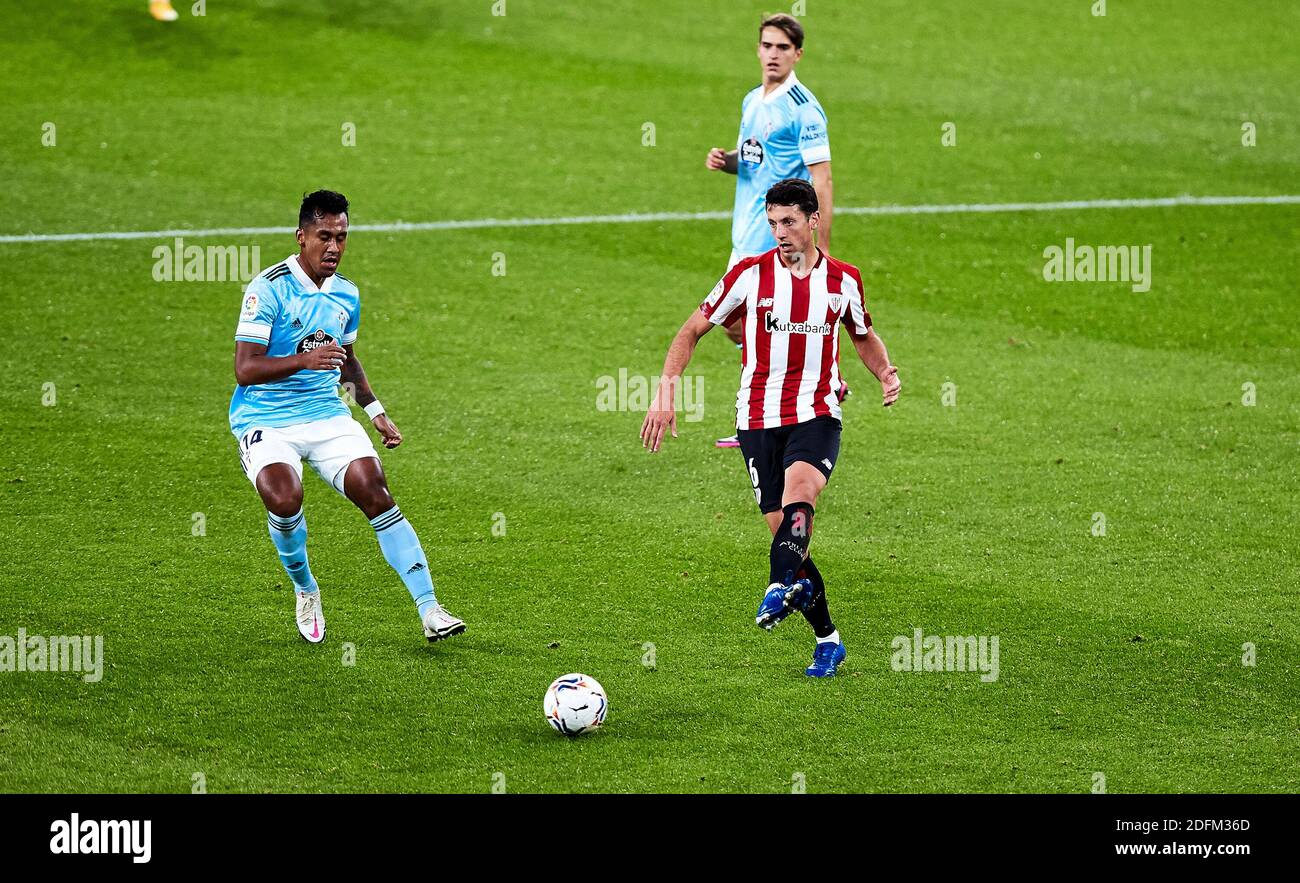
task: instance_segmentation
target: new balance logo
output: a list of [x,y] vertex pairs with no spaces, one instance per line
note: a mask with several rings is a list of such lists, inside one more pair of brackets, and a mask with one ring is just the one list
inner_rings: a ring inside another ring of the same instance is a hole
[[425,569],[425,565],[423,563],[417,562],[406,572],[408,575]]
[[771,296],[766,298],[760,298],[757,304],[758,308],[772,307],[774,299]]

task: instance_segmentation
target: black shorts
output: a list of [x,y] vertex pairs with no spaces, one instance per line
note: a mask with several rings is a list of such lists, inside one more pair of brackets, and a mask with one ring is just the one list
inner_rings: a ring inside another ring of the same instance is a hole
[[760,511],[764,513],[780,511],[784,485],[784,472],[794,462],[806,462],[812,464],[829,480],[839,453],[842,423],[832,416],[821,416],[802,423],[769,429],[737,430],[739,445]]

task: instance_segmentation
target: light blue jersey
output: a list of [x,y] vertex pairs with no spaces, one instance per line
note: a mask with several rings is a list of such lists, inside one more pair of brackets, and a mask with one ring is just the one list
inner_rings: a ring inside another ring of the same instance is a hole
[[742,119],[737,143],[738,161],[732,237],[734,250],[741,256],[759,255],[777,246],[767,223],[765,204],[766,191],[776,183],[787,178],[812,179],[808,166],[831,160],[826,116],[819,102],[798,80],[792,70],[784,83],[764,97],[762,84],[747,94],[742,103]]
[[[326,344],[349,345],[356,340],[359,323],[359,292],[354,284],[337,273],[327,278],[319,289],[301,268],[295,255],[261,273],[247,287],[234,339],[267,345],[266,356],[282,357],[304,352]],[[276,382],[237,387],[232,398],[229,417],[231,429],[238,439],[252,426],[280,427],[350,414],[349,409],[337,392],[341,371],[300,371]]]

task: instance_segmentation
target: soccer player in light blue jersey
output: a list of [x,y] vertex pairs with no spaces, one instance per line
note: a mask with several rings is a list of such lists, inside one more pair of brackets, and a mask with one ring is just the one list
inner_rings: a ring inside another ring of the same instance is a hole
[[229,423],[240,447],[241,465],[267,508],[269,533],[296,592],[296,621],[301,636],[311,644],[324,641],[325,629],[319,586],[308,565],[300,462],[305,458],[321,478],[361,509],[376,532],[382,554],[403,581],[415,601],[427,639],[431,642],[463,632],[466,626],[438,604],[426,556],[415,533],[392,498],[374,446],[337,391],[341,381],[350,390],[388,449],[398,446],[403,438],[374,394],[353,348],[358,334],[360,306],[358,287],[337,272],[347,241],[348,202],[341,194],[321,189],[303,198],[296,235],[300,252],[261,273],[247,287],[236,332],[235,374],[238,385],[231,400]]
[[[742,116],[736,149],[729,151],[714,146],[706,156],[706,169],[737,175],[732,227],[732,247],[728,270],[742,259],[766,253],[778,245],[769,228],[766,212],[766,193],[779,181],[795,178],[811,181],[817,194],[820,216],[816,245],[829,254],[833,201],[830,150],[826,115],[817,99],[797,78],[794,68],[803,55],[804,29],[797,19],[785,13],[767,16],[760,24],[757,52],[764,80],[742,99]],[[743,340],[739,323],[724,327],[727,334],[739,347]],[[717,447],[739,447],[737,435],[718,440]],[[841,389],[840,399],[848,395],[847,383]]]

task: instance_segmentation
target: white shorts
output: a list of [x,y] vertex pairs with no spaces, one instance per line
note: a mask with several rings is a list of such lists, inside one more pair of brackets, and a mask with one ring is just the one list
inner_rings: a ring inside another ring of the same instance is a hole
[[341,494],[347,467],[354,460],[378,455],[364,428],[352,416],[341,415],[326,419],[280,427],[251,427],[239,441],[241,463],[248,478],[254,485],[261,469],[273,463],[286,463],[293,467],[301,480],[303,458],[307,459],[317,474]]

